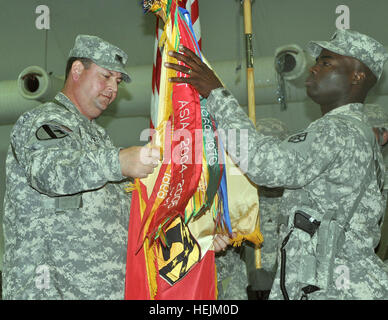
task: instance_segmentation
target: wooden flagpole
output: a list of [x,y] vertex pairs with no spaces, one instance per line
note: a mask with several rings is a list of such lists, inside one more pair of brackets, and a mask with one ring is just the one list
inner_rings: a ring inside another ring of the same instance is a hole
[[247,83],[248,105],[248,111],[250,120],[252,121],[254,125],[256,124],[255,105],[255,88],[253,58],[252,35],[252,17],[251,4],[252,0],[243,0],[244,24],[244,30],[246,42],[246,53]]
[[[252,10],[251,8],[252,0],[243,0],[244,24],[244,29],[246,44],[246,60],[247,84],[248,106],[248,112],[249,118],[252,122],[255,127],[256,125],[256,115],[255,108],[256,110],[255,99],[255,91],[254,70],[254,66],[252,40]],[[261,269],[261,251],[260,247],[255,249],[255,265],[257,269]],[[260,227],[260,216],[258,213],[257,222],[256,221],[257,227]]]

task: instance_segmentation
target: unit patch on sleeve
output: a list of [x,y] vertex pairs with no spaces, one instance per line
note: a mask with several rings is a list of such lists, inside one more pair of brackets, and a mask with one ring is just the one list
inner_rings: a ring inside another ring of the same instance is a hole
[[37,139],[39,140],[43,140],[60,139],[66,137],[71,130],[68,128],[60,125],[54,124],[45,124],[38,128],[38,129],[35,134]]
[[305,141],[308,133],[306,132],[302,132],[304,133],[300,133],[292,136],[288,139],[288,142],[297,143]]

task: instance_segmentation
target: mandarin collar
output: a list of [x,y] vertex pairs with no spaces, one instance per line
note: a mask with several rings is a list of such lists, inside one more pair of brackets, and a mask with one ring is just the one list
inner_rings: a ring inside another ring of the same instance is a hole
[[73,102],[62,92],[60,92],[55,96],[54,100],[56,100],[64,106],[69,111],[79,116],[88,122],[92,123],[96,120],[90,120],[80,112]]
[[364,103],[349,103],[351,104],[347,104],[340,107],[338,107],[325,114],[325,116],[328,115],[333,115],[347,113],[350,111],[355,112],[353,111],[357,111],[362,112]]

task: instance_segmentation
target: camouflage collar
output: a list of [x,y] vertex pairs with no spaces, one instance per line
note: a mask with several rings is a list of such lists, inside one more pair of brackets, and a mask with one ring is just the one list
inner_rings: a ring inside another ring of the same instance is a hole
[[325,116],[328,115],[344,114],[344,113],[348,114],[350,112],[362,112],[363,108],[363,104],[361,103],[349,103],[351,104],[344,105],[340,107],[338,107],[325,114]]
[[65,108],[69,111],[83,118],[89,122],[93,122],[93,120],[90,120],[80,112],[73,102],[62,92],[59,92],[55,97],[52,102],[60,105]]

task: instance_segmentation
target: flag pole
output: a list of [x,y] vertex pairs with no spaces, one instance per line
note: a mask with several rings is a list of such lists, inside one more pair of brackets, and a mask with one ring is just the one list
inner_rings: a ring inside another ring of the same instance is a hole
[[[254,69],[253,51],[252,40],[252,0],[240,0],[243,2],[244,24],[244,29],[246,45],[246,62],[247,84],[248,106],[248,112],[249,118],[252,122],[255,127],[256,125],[256,117],[255,92]],[[255,265],[257,269],[261,269],[261,247],[256,247],[254,253],[255,261]],[[258,212],[256,224],[256,228],[260,228],[260,216]]]
[[256,124],[255,103],[255,88],[254,73],[253,58],[252,35],[252,15],[251,4],[252,0],[243,0],[244,24],[244,29],[246,44],[246,61],[247,83],[248,105],[248,112],[250,120],[252,121],[254,125]]

